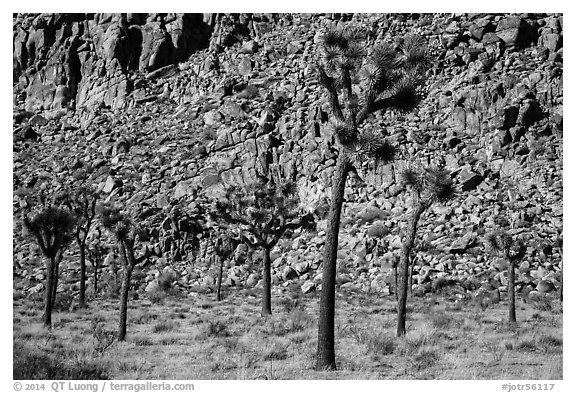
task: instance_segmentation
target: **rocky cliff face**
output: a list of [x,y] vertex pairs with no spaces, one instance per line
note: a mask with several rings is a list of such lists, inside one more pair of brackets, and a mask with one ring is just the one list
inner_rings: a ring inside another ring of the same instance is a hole
[[[532,231],[534,241],[519,272],[524,292],[552,290],[559,283],[559,250],[553,246],[562,229],[563,20],[561,15],[529,14],[507,15],[482,14],[464,15],[425,14],[379,15],[165,15],[19,15],[14,18],[14,187],[53,190],[74,181],[74,173],[81,168],[91,174],[91,182],[116,202],[139,206],[140,211],[160,217],[175,199],[191,201],[218,193],[226,185],[276,173],[298,180],[303,203],[320,211],[325,208],[335,161],[335,140],[330,128],[330,112],[315,73],[316,42],[325,26],[348,22],[361,26],[371,38],[393,41],[409,31],[426,37],[436,61],[428,76],[427,98],[416,112],[406,115],[391,113],[375,115],[367,125],[383,131],[400,150],[396,163],[379,167],[363,162],[358,168],[359,177],[348,183],[339,257],[339,284],[345,287],[388,292],[390,266],[399,253],[401,228],[410,207],[404,195],[399,194],[394,172],[408,161],[445,164],[460,184],[461,195],[447,206],[434,208],[424,219],[423,244],[417,256],[414,280],[416,293],[433,289],[432,283],[441,278],[457,279],[467,290],[490,290],[505,286],[505,263],[486,257],[480,238],[502,217]],[[281,242],[274,254],[274,283],[291,280],[312,291],[319,280],[318,269],[324,237],[322,222],[318,233]],[[185,289],[212,284],[214,274],[207,266],[182,270],[179,281]],[[228,284],[256,285],[260,276],[242,266],[228,266]],[[25,246],[18,243],[13,251],[21,266],[34,266]],[[519,212],[506,212],[503,206],[511,194],[518,200]],[[164,239],[157,245],[169,258],[171,242]],[[15,216],[22,202],[15,194]],[[30,267],[24,277],[35,274]]]
[[90,108],[101,103],[116,109],[126,105],[126,96],[135,88],[133,75],[153,71],[164,66],[186,60],[194,51],[206,47],[211,33],[211,27],[204,22],[202,14],[42,14],[38,15],[18,15],[14,20],[13,29],[14,51],[14,81],[18,90],[25,94],[25,108],[30,111],[55,111],[63,109],[81,107]]

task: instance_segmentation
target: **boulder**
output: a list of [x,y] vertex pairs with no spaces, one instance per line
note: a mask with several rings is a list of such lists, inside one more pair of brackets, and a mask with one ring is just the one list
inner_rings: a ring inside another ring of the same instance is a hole
[[537,286],[536,289],[539,293],[549,293],[555,290],[556,290],[556,288],[552,282],[544,279],[539,281]]
[[283,269],[282,274],[282,279],[285,281],[289,281],[298,277],[298,274],[296,270],[289,266],[287,266]]
[[239,64],[238,65],[238,73],[241,75],[246,76],[251,74],[253,65],[251,59],[247,56],[243,56],[240,60]]
[[513,49],[518,49],[527,47],[537,39],[537,27],[529,24],[523,17],[514,15],[515,16],[509,16],[502,19],[498,22],[495,33],[502,39],[507,47]]
[[308,281],[303,284],[302,283],[301,290],[303,294],[306,294],[312,292],[316,290],[316,285],[315,283],[311,281]]
[[453,254],[461,254],[465,253],[467,249],[475,244],[477,236],[474,232],[469,232],[464,235],[458,238],[453,242],[448,251]]
[[462,191],[469,191],[474,189],[482,182],[484,178],[480,175],[471,170],[465,168],[461,171],[459,175],[461,183]]
[[118,179],[111,176],[108,176],[103,186],[102,191],[103,192],[107,194],[111,193],[114,190],[120,187],[122,187],[123,183],[121,179]]

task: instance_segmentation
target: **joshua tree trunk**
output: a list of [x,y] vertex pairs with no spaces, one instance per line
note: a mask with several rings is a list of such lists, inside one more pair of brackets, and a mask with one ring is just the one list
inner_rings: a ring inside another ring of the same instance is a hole
[[413,275],[413,271],[415,262],[415,258],[413,257],[410,258],[410,253],[409,255],[409,283],[408,288],[411,295],[412,293]]
[[221,301],[222,299],[221,292],[222,278],[223,272],[224,258],[220,256],[219,259],[220,264],[219,265],[219,271],[217,283],[217,301]]
[[508,278],[508,318],[510,324],[516,324],[516,319],[515,296],[515,259],[511,258],[509,259]]
[[80,267],[80,277],[79,308],[86,308],[85,294],[86,290],[86,265],[85,246],[85,242],[78,240],[79,249]]
[[48,261],[46,268],[45,289],[45,301],[44,308],[43,323],[44,327],[49,328],[49,330],[52,326],[52,322],[53,296],[54,277],[55,257],[51,257]]
[[52,276],[52,281],[51,298],[52,308],[53,308],[56,302],[57,290],[59,279],[59,265],[61,261],[63,258],[63,254],[61,250],[56,254],[56,256],[52,263],[53,265],[51,272]]
[[96,267],[94,267],[94,281],[93,285],[94,291],[94,295],[95,297],[98,291],[98,268]]
[[406,331],[405,325],[406,317],[406,306],[408,290],[408,284],[410,261],[409,255],[414,245],[415,237],[417,229],[417,224],[426,207],[424,203],[415,204],[411,219],[408,226],[406,236],[403,243],[401,253],[399,267],[399,278],[397,292],[398,301],[397,318],[397,336],[399,337],[405,335]]
[[561,245],[560,250],[561,261],[560,272],[560,301],[563,302],[563,250]]
[[127,263],[124,268],[124,274],[122,286],[121,290],[120,313],[118,336],[118,341],[125,341],[126,336],[127,324],[127,316],[128,298],[130,286],[131,276],[133,269],[133,265]]
[[394,276],[395,280],[394,284],[395,284],[394,288],[394,292],[396,297],[397,303],[398,301],[398,267],[397,263],[396,263],[393,268],[394,268]]
[[336,169],[336,173],[333,179],[332,190],[332,196],[328,221],[329,225],[327,233],[324,254],[322,277],[322,290],[320,301],[317,354],[316,361],[316,370],[336,370],[334,343],[335,294],[336,265],[341,211],[344,199],[345,186],[349,168],[344,152],[340,152]]
[[264,247],[263,252],[263,264],[264,262],[263,271],[263,291],[262,308],[261,315],[263,316],[272,314],[271,305],[271,268],[270,253],[270,249]]

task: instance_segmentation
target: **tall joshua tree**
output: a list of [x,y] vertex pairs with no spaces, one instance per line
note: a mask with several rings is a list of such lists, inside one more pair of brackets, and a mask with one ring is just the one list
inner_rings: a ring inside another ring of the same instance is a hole
[[57,273],[57,263],[59,257],[72,240],[75,223],[75,219],[74,215],[63,209],[53,206],[49,206],[35,214],[25,215],[23,222],[28,231],[36,240],[42,252],[46,258],[45,300],[44,308],[43,323],[45,327],[51,328],[52,324],[52,311],[54,304],[54,297]]
[[497,230],[490,233],[486,236],[486,243],[488,250],[495,254],[503,255],[508,260],[508,273],[507,271],[508,285],[507,291],[508,297],[508,318],[509,324],[514,325],[517,321],[516,317],[515,298],[515,265],[525,256],[527,248],[527,244],[518,237],[515,241],[510,234],[503,230]]
[[147,259],[153,252],[148,246],[140,257],[136,257],[135,252],[135,246],[137,241],[142,232],[140,226],[136,224],[124,213],[118,208],[107,205],[104,205],[99,208],[100,219],[104,227],[112,233],[117,240],[120,253],[120,258],[123,265],[123,274],[120,303],[120,313],[118,333],[118,341],[124,341],[126,337],[127,323],[127,316],[128,298],[131,281],[132,272],[137,265]]
[[429,168],[411,169],[405,170],[402,174],[404,185],[411,189],[412,203],[412,210],[402,245],[400,257],[398,281],[397,286],[397,297],[398,301],[397,312],[397,336],[403,336],[406,332],[405,324],[406,318],[406,306],[409,280],[410,260],[410,256],[415,244],[418,225],[421,216],[433,203],[438,202],[442,203],[446,202],[454,197],[455,191],[453,183],[449,173],[445,169],[434,167]]
[[271,264],[270,253],[279,240],[288,232],[300,228],[307,229],[313,227],[313,217],[309,214],[303,215],[299,208],[299,201],[295,182],[283,182],[279,185],[271,180],[267,182],[259,181],[242,187],[234,186],[227,187],[225,199],[215,201],[211,214],[212,218],[225,227],[235,227],[241,229],[241,239],[253,249],[261,249],[263,257],[263,281],[262,316],[271,315]]
[[74,237],[79,249],[80,277],[79,307],[83,308],[86,307],[86,242],[96,215],[96,206],[99,195],[90,187],[81,186],[81,187],[70,189],[60,193],[59,198],[62,204],[74,214],[77,218],[74,233]]
[[421,98],[418,92],[423,83],[422,74],[430,62],[424,39],[413,35],[405,37],[397,48],[385,43],[368,43],[359,29],[330,29],[323,35],[320,45],[320,60],[318,66],[320,83],[326,89],[332,112],[332,122],[338,145],[338,158],[332,181],[332,195],[329,212],[322,277],[316,370],[336,369],[334,345],[335,285],[337,252],[341,210],[343,203],[346,179],[359,157],[368,157],[383,162],[393,159],[394,149],[383,137],[382,133],[366,127],[360,128],[373,112],[389,110],[410,111],[416,108]]

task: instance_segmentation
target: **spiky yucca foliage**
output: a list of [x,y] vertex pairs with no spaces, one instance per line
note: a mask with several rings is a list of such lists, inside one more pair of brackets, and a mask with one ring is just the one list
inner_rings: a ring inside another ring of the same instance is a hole
[[50,258],[55,257],[58,252],[72,241],[74,228],[76,223],[76,217],[68,211],[58,207],[50,206],[40,211],[25,216],[23,222],[26,228],[36,239],[41,250],[46,257]]
[[513,240],[511,235],[506,232],[502,230],[496,230],[487,234],[485,238],[487,249],[491,252],[495,254],[500,254],[507,255],[513,244]]
[[287,181],[280,183],[259,181],[245,186],[231,186],[227,188],[224,199],[215,201],[214,208],[211,212],[211,217],[222,224],[241,228],[244,240],[254,247],[273,248],[286,231],[308,226],[313,223],[312,215],[303,215],[299,208],[299,200],[296,185],[293,181]]
[[454,184],[450,175],[444,168],[432,167],[424,168],[406,168],[401,174],[402,183],[406,186],[411,188],[415,191],[416,203],[424,202],[427,207],[435,202],[446,202],[454,198],[456,191]]
[[103,204],[98,207],[99,217],[102,225],[117,238],[120,256],[123,266],[123,276],[120,303],[120,313],[118,333],[118,341],[124,341],[126,337],[127,323],[127,316],[128,298],[132,273],[134,268],[140,263],[148,259],[155,252],[147,247],[141,256],[135,256],[135,246],[138,239],[143,233],[142,228],[131,220],[126,212],[123,212],[119,207],[108,204]]
[[51,328],[52,324],[51,316],[56,294],[59,261],[65,248],[70,244],[73,238],[73,233],[76,222],[76,218],[73,214],[66,210],[55,206],[49,206],[44,208],[38,212],[24,215],[23,223],[28,232],[36,241],[46,259],[45,298],[43,321],[44,327]]
[[421,36],[414,34],[405,36],[400,44],[399,48],[401,52],[401,58],[403,63],[406,64],[409,69],[418,71],[425,70],[431,65],[432,60],[426,48],[426,40]]
[[[364,36],[355,29],[331,29],[326,32],[322,39],[319,73],[321,83],[328,91],[336,119],[334,129],[340,143],[346,148],[356,148],[360,137],[353,135],[359,133],[357,126],[365,120],[370,113],[385,109],[394,109],[405,112],[415,110],[421,99],[420,88],[424,82],[422,73],[430,63],[425,40],[419,36],[406,36],[398,50],[385,43],[377,43],[370,52],[363,41]],[[359,82],[353,87],[354,80]],[[349,112],[343,113],[344,108]]]
[[270,294],[271,285],[270,268],[270,251],[284,235],[298,228],[309,229],[314,229],[314,217],[310,214],[304,214],[299,207],[299,201],[296,184],[290,181],[259,181],[254,183],[242,186],[229,186],[223,199],[214,201],[210,215],[222,228],[226,228],[230,232],[239,230],[241,239],[252,248],[262,250],[264,263],[263,269],[264,283],[264,290],[262,308],[262,315],[268,315],[272,314]]
[[406,112],[416,109],[422,97],[423,75],[430,62],[425,39],[417,36],[405,36],[397,48],[385,42],[369,43],[363,30],[355,28],[332,28],[327,30],[320,41],[319,49],[318,72],[320,84],[326,89],[333,116],[332,125],[339,147],[338,161],[332,182],[332,196],[325,247],[317,349],[316,370],[335,369],[334,334],[335,281],[340,219],[347,176],[355,164],[365,162],[369,159],[387,163],[394,158],[394,147],[387,142],[383,131],[369,130],[360,126],[376,111],[394,110]]
[[371,49],[366,46],[364,34],[358,34],[357,30],[339,29],[331,29],[326,32],[322,40],[319,69],[320,80],[323,85],[330,93],[343,94],[346,101],[353,96],[352,80],[358,79],[357,87],[361,95],[361,112],[352,112],[352,116],[344,116],[357,123],[361,123],[369,113],[384,109],[396,109],[402,111],[409,111],[414,109],[420,100],[419,90],[424,82],[422,75],[431,63],[425,39],[417,35],[406,35],[397,49],[386,43],[381,42],[373,45]]
[[436,167],[420,168],[411,167],[404,170],[401,177],[404,185],[412,191],[412,211],[406,231],[402,246],[400,258],[397,294],[398,302],[397,331],[397,336],[403,336],[406,332],[405,324],[407,295],[410,282],[411,270],[410,256],[414,248],[419,220],[422,215],[433,203],[437,202],[444,203],[450,200],[455,196],[456,192],[451,176],[445,169]]

